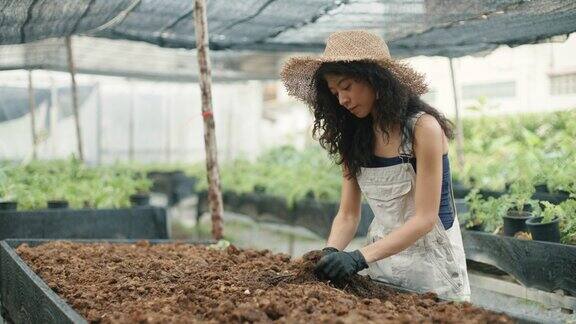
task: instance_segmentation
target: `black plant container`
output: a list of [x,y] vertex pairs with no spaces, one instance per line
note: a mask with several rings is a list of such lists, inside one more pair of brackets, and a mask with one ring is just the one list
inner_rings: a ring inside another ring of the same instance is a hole
[[51,201],[47,201],[47,207],[50,209],[64,209],[69,208],[69,202],[65,200],[49,200]]
[[553,242],[560,243],[559,218],[556,218],[550,222],[546,223],[540,223],[543,217],[532,217],[526,221],[526,225],[532,236],[532,240]]
[[507,215],[503,216],[503,225],[504,235],[513,237],[517,232],[529,232],[527,227],[526,222],[532,215],[529,211],[508,210]]
[[13,211],[17,210],[17,202],[15,201],[2,201],[4,202],[0,202],[0,211]]
[[132,206],[136,207],[137,206],[149,206],[150,198],[149,194],[137,193],[139,194],[131,194],[129,198]]

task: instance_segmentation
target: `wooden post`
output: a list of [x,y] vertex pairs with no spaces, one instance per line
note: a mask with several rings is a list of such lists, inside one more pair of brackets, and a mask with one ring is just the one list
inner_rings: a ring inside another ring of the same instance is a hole
[[453,94],[455,114],[456,134],[456,146],[457,160],[460,170],[462,170],[464,166],[465,161],[464,156],[463,144],[464,142],[462,121],[460,117],[459,110],[459,105],[457,89],[456,84],[452,58],[449,58],[449,63],[451,79]]
[[77,85],[75,75],[75,68],[73,56],[71,36],[67,36],[66,40],[68,67],[71,78],[71,88],[73,107],[73,111],[75,123],[77,142],[78,157],[80,161],[84,161],[84,158],[82,140],[80,122],[78,102]]
[[223,226],[222,222],[223,206],[222,198],[220,190],[220,184],[217,154],[217,147],[215,133],[215,124],[213,116],[211,92],[211,73],[210,62],[208,52],[208,28],[206,14],[205,0],[195,0],[194,15],[195,31],[198,62],[200,73],[200,82],[202,105],[202,114],[204,122],[204,136],[206,155],[207,177],[209,186],[208,197],[212,223],[212,237],[216,240],[222,239],[223,235]]
[[28,88],[29,102],[29,106],[31,125],[32,147],[32,159],[36,160],[37,156],[37,136],[35,126],[35,97],[33,83],[32,74],[32,70],[28,70]]

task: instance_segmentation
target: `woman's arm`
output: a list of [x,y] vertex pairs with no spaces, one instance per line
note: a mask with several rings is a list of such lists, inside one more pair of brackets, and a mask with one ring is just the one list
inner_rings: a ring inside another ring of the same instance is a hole
[[433,116],[423,115],[416,123],[414,138],[415,137],[414,150],[418,163],[418,171],[416,176],[415,209],[415,215],[404,224],[381,239],[360,249],[367,262],[373,262],[398,253],[412,245],[420,238],[432,230],[437,222],[440,200],[442,180],[443,131],[439,124]]
[[348,179],[345,177],[347,172],[344,168],[343,173],[342,191],[341,193],[340,206],[337,215],[335,216],[327,243],[327,246],[336,248],[341,251],[345,249],[354,237],[359,223],[361,207],[361,192],[356,178]]

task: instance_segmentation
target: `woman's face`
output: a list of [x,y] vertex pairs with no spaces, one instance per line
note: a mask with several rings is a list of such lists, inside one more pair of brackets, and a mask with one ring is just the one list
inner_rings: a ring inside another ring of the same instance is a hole
[[371,85],[364,81],[356,80],[350,77],[338,75],[326,75],[325,79],[332,94],[336,96],[341,106],[342,106],[358,118],[363,118],[369,115],[373,110],[374,104],[376,99],[376,95]]

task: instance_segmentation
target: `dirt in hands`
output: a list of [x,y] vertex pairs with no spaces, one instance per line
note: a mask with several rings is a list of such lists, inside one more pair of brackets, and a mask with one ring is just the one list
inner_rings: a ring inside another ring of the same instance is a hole
[[486,311],[470,304],[441,301],[433,294],[414,294],[398,293],[365,277],[357,275],[344,282],[333,283],[319,281],[314,274],[314,266],[321,256],[321,251],[313,251],[294,261],[284,254],[274,254],[267,250],[241,250],[231,246],[223,250],[210,249],[205,246],[177,243],[152,245],[144,241],[133,244],[87,244],[56,241],[33,247],[23,244],[16,251],[46,283],[76,310],[91,322],[112,323],[247,323],[433,323],[512,323],[507,316]]

